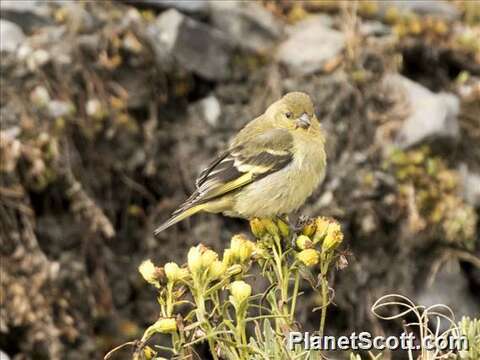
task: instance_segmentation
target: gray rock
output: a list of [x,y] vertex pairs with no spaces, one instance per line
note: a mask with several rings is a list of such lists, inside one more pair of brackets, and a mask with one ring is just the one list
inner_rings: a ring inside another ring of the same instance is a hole
[[74,113],[75,109],[74,105],[70,102],[63,101],[57,100],[53,100],[49,102],[47,106],[48,110],[48,114],[53,118],[57,118],[66,116],[70,115]]
[[50,9],[47,1],[33,0],[2,0],[0,3],[0,17],[13,22],[20,26],[24,31],[29,32],[33,31],[35,28],[53,23],[50,17]]
[[204,14],[208,13],[209,8],[209,4],[208,0],[151,0],[134,0],[136,1],[131,1],[132,5],[140,5],[158,9],[164,9],[173,8],[182,12],[189,13],[197,13]]
[[230,73],[229,68],[232,52],[232,47],[230,41],[218,30],[197,21],[181,13],[174,9],[170,9],[158,16],[154,24],[149,27],[148,31],[157,56],[157,61],[161,63],[168,60],[167,57],[171,56],[182,66],[198,75],[210,80],[222,80],[227,78]]
[[191,105],[189,110],[192,116],[197,117],[200,115],[200,118],[213,127],[216,127],[221,114],[221,106],[219,101],[213,94],[206,97]]
[[1,350],[0,351],[0,360],[10,360],[10,358],[6,353]]
[[[456,319],[460,319],[463,316],[477,316],[480,312],[480,306],[475,298],[469,288],[469,283],[462,271],[457,261],[453,260],[445,264],[436,275],[433,283],[429,286],[423,286],[415,297],[414,302],[420,305],[426,306],[430,306],[438,304],[443,304],[449,306],[455,315]],[[441,325],[449,325],[446,320],[442,320]]]
[[327,27],[325,16],[316,16],[298,23],[291,29],[289,38],[279,46],[276,56],[277,61],[286,66],[290,74],[295,75],[305,75],[321,71],[326,63],[339,55],[345,46],[345,36],[340,32]]
[[232,38],[236,45],[243,49],[260,53],[265,53],[273,47],[278,39],[282,36],[283,32],[282,24],[268,11],[262,6],[257,3],[252,2],[211,1],[211,18],[213,25]]
[[359,27],[359,31],[361,35],[366,36],[383,36],[390,35],[391,33],[391,29],[390,27],[383,24],[382,22],[378,21],[362,21]]
[[419,15],[429,15],[439,17],[448,20],[458,20],[461,14],[457,7],[448,1],[440,0],[392,0],[390,1],[379,1],[378,3],[380,12],[385,14],[389,8],[396,8],[402,13],[415,13]]
[[441,93],[435,94],[423,86],[397,74],[385,76],[384,83],[388,91],[399,91],[403,93],[410,113],[403,123],[397,137],[396,142],[400,147],[405,148],[415,145],[427,140],[443,139],[452,140],[457,140],[459,136],[459,126],[457,118],[459,111],[459,100],[455,95],[448,93]]
[[16,24],[6,20],[0,20],[0,52],[12,53],[16,51],[18,47],[22,44],[25,39],[25,36],[21,28]]
[[480,207],[480,174],[476,173],[470,172],[466,165],[461,165],[460,172],[463,184],[462,189],[463,187],[463,197],[467,203],[471,205],[476,207]]

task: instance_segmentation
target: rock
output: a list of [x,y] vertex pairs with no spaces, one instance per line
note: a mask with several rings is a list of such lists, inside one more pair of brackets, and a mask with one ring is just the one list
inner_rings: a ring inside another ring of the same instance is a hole
[[75,112],[75,109],[74,105],[70,102],[63,101],[57,100],[52,100],[47,104],[48,114],[53,118],[57,118],[66,116],[71,115]]
[[129,2],[133,5],[139,5],[153,8],[158,9],[167,9],[172,8],[182,12],[189,13],[193,13],[204,14],[208,13],[209,8],[209,4],[208,0],[184,0],[180,1],[176,0],[137,0]]
[[306,75],[323,70],[325,64],[332,60],[339,55],[345,46],[345,36],[340,32],[327,27],[325,16],[315,16],[299,23],[291,29],[289,38],[279,46],[276,56],[277,61],[286,66],[290,74],[297,75]]
[[0,52],[12,53],[16,51],[18,47],[22,44],[25,39],[25,35],[20,27],[14,23],[6,20],[0,20]]
[[192,105],[189,110],[192,116],[198,117],[198,115],[207,123],[214,128],[218,125],[218,121],[221,114],[221,106],[219,101],[213,94],[200,100]]
[[466,165],[462,165],[460,168],[460,172],[463,184],[462,189],[463,187],[463,197],[467,203],[475,207],[480,207],[480,174],[476,173],[470,172]]
[[455,95],[448,93],[441,93],[435,94],[423,86],[397,74],[385,76],[384,83],[390,91],[399,91],[403,92],[410,113],[403,123],[396,139],[396,144],[403,148],[407,148],[427,140],[443,139],[450,140],[457,140],[459,136],[459,126],[457,118],[459,111],[459,100]]
[[127,107],[130,109],[135,109],[141,108],[147,105],[151,98],[150,89],[149,87],[144,85],[149,81],[147,74],[142,72],[138,73],[130,72],[122,72],[118,74],[117,81],[128,94],[127,101]]
[[30,95],[30,100],[36,107],[41,108],[46,107],[50,101],[50,95],[46,87],[39,85],[37,85],[32,91]]
[[457,7],[448,1],[440,0],[393,0],[391,1],[379,1],[378,3],[380,12],[384,14],[392,8],[397,10],[404,14],[413,13],[420,15],[427,15],[439,17],[448,20],[455,20],[459,19],[461,14]]
[[377,37],[389,35],[391,34],[391,29],[390,27],[383,24],[382,22],[378,21],[362,21],[359,27],[359,31],[361,35],[366,36],[377,36]]
[[253,51],[262,54],[268,52],[275,44],[278,39],[282,36],[283,32],[282,24],[268,11],[258,3],[252,2],[211,1],[211,18],[213,25],[232,38],[236,45],[245,50]]
[[46,25],[53,23],[50,17],[50,9],[47,2],[38,0],[24,0],[20,1],[16,0],[2,0],[0,3],[0,17],[8,20],[17,24],[26,32],[31,32],[36,28]]
[[160,64],[164,63],[166,55],[171,56],[183,67],[208,80],[223,80],[229,77],[230,72],[229,66],[233,49],[229,40],[220,31],[180,13],[176,9],[171,9],[159,15],[154,24],[149,27],[147,32],[150,37]]
[[[431,286],[425,286],[420,289],[413,302],[427,307],[438,304],[443,304],[449,306],[452,310],[456,318],[460,319],[463,316],[477,316],[480,312],[480,306],[470,290],[467,278],[461,269],[457,261],[453,260],[445,264],[437,274]],[[449,326],[446,322],[446,320],[442,320],[441,324]]]
[[0,360],[10,360],[10,358],[6,353],[1,350],[0,351]]

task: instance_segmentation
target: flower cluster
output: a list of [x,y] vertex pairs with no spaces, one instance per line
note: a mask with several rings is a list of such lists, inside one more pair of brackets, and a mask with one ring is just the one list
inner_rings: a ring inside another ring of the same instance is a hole
[[297,255],[297,257],[301,262],[307,266],[312,266],[318,264],[322,255],[325,256],[337,248],[343,242],[343,234],[339,223],[332,219],[323,217],[319,217],[311,220],[303,227],[302,234],[296,238],[296,244],[300,251]]
[[[160,315],[157,321],[146,329],[140,341],[136,343],[135,359],[149,359],[163,356],[163,351],[170,351],[175,358],[191,357],[197,344],[204,342],[208,345],[213,359],[246,359],[259,358],[268,353],[275,358],[289,358],[298,357],[297,350],[286,349],[284,335],[287,330],[295,328],[295,313],[301,278],[313,273],[318,272],[319,285],[315,285],[308,279],[314,290],[322,294],[320,332],[323,331],[327,306],[330,302],[327,276],[332,264],[339,254],[336,250],[343,241],[343,235],[339,223],[331,219],[320,217],[305,222],[299,229],[289,226],[287,221],[280,219],[253,219],[250,223],[253,239],[244,234],[233,235],[230,246],[224,250],[221,259],[217,252],[200,244],[189,249],[185,265],[169,262],[162,266],[156,266],[148,259],[139,266],[139,271],[147,283],[153,285],[158,291],[158,300],[160,307]],[[154,334],[163,334],[171,337],[171,347],[147,345]],[[269,285],[264,289],[253,289],[250,280],[252,275],[264,277]],[[248,339],[247,334],[251,329],[255,330],[256,337]]]

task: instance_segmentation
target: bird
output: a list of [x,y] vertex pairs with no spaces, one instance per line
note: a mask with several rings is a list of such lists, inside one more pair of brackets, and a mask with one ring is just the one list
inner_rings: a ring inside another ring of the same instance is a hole
[[226,151],[222,152],[199,175],[195,182],[196,188],[189,198],[172,213],[171,217],[153,232],[156,237],[167,228],[199,212],[218,213],[231,217],[236,217],[250,220],[254,218],[273,218],[285,216],[299,209],[324,179],[327,162],[325,150],[325,134],[320,123],[315,114],[313,102],[308,94],[296,91],[288,93],[268,107],[265,112],[245,125],[231,141]]

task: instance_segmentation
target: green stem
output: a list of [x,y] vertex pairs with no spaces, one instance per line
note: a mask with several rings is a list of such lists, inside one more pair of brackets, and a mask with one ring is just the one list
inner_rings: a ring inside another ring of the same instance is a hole
[[[287,306],[288,298],[289,278],[289,274],[288,267],[282,263],[283,254],[282,253],[281,240],[279,237],[275,237],[275,243],[273,247],[274,258],[275,262],[275,272],[277,276],[278,285],[280,289],[281,307],[278,312],[282,315],[284,315],[288,322],[289,311]],[[280,328],[280,325],[286,323],[285,319],[279,318],[276,322],[277,332]]]
[[325,277],[325,276],[322,275],[321,283],[322,299],[321,317],[320,326],[319,332],[321,337],[322,335],[323,337],[326,318],[326,314],[328,305],[328,283]]
[[171,317],[173,312],[173,283],[171,282],[170,281],[167,285],[167,292],[166,309],[166,313],[167,317]]
[[295,269],[295,280],[293,293],[291,310],[290,315],[290,321],[293,322],[294,318],[295,311],[297,298],[298,297],[299,283],[300,275],[298,269]]
[[326,317],[327,310],[329,301],[328,294],[328,287],[327,274],[331,258],[330,254],[322,251],[321,256],[321,287],[322,301],[321,316],[319,332],[320,332],[320,336],[323,336],[324,332]]
[[[203,295],[205,289],[201,289],[197,293],[195,297],[195,301],[197,306],[197,312],[196,310],[197,319],[201,324],[202,327],[204,327],[207,334],[211,332],[211,328],[210,325],[206,319],[206,315],[205,302]],[[218,360],[217,354],[216,354],[213,340],[209,337],[207,340],[211,354],[214,360]]]

